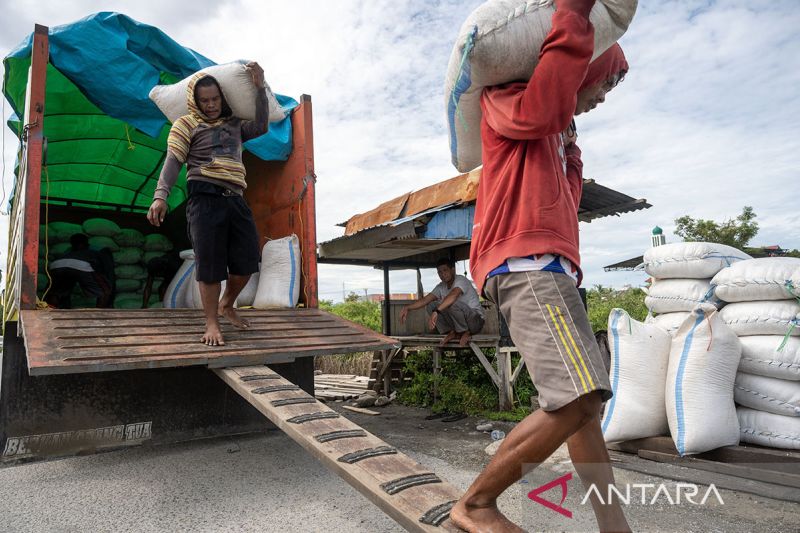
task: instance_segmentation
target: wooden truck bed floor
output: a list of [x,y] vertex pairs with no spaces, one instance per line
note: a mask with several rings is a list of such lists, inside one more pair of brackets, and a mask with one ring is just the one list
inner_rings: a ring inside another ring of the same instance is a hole
[[20,321],[27,352],[29,373],[33,375],[63,374],[202,365],[213,368],[294,361],[297,357],[379,350],[396,347],[397,341],[318,309],[241,310],[241,314],[250,321],[251,327],[244,331],[237,330],[221,319],[226,345],[211,347],[199,343],[204,330],[204,318],[201,310],[185,309],[148,309],[142,310],[80,309],[76,310],[25,310],[20,312]]

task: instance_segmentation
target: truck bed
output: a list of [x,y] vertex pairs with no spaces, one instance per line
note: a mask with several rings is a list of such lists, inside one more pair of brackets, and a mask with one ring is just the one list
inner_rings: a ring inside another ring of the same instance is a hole
[[299,357],[389,349],[396,345],[396,341],[319,309],[240,310],[241,314],[251,322],[251,327],[243,331],[234,328],[221,319],[226,345],[213,347],[199,343],[205,327],[202,310],[186,309],[154,309],[132,310],[97,309],[62,310],[24,310],[19,315],[25,344],[30,375],[66,374],[201,365],[213,368],[287,362]]

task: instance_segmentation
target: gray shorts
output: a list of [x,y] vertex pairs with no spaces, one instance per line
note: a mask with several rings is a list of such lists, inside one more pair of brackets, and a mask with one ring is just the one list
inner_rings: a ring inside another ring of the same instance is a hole
[[496,304],[505,318],[513,341],[523,358],[539,395],[539,405],[546,411],[556,410],[595,390],[601,391],[604,402],[612,397],[609,379],[578,291],[573,280],[565,274],[542,271],[505,273],[488,279],[484,289],[485,296]]

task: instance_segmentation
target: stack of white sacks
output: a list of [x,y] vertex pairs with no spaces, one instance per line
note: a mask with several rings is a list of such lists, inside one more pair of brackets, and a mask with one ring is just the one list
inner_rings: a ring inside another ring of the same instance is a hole
[[646,302],[649,308],[660,315],[644,324],[631,319],[624,310],[616,309],[610,314],[608,331],[611,356],[610,380],[614,396],[606,407],[602,423],[605,440],[611,442],[670,434],[680,455],[701,453],[722,446],[738,444],[740,432],[733,397],[734,383],[741,354],[741,345],[736,334],[722,321],[717,303],[712,296],[710,279],[725,267],[750,257],[742,252],[727,246],[710,243],[678,243],[651,248],[645,255],[645,269],[655,280]]
[[742,346],[742,355],[735,381],[734,394],[743,442],[782,448],[800,449],[800,258],[761,258],[740,262],[718,273],[713,280],[716,296],[728,303],[720,313],[723,322],[737,334]]
[[[262,250],[261,271],[253,275],[238,297],[235,305],[239,307],[271,308],[282,307],[295,307],[299,299],[301,276],[301,258],[299,240],[295,234],[288,237],[268,241]],[[163,302],[163,308],[202,308],[199,285],[195,277],[196,269],[194,252],[190,249],[181,252],[180,256],[184,262],[167,288]],[[220,298],[225,288],[225,284],[223,280]]]

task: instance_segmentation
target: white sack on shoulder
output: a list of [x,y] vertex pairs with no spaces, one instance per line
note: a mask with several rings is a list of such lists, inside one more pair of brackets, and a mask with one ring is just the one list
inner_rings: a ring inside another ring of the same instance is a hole
[[[469,172],[482,163],[480,128],[481,117],[480,98],[484,87],[520,80],[529,80],[537,63],[541,47],[552,26],[552,17],[555,11],[553,0],[489,0],[477,7],[467,18],[460,30],[449,61],[445,82],[445,106],[451,150],[451,160],[460,172]],[[591,11],[590,20],[594,28],[594,59],[604,52],[624,34],[634,15],[638,0],[598,0]]]
[[608,339],[611,358],[610,379],[613,396],[607,404],[601,425],[605,441],[614,442],[668,434],[669,428],[666,414],[664,390],[671,343],[671,336],[660,327],[633,320],[623,309],[613,309],[609,315]]
[[741,346],[734,332],[723,323],[715,307],[707,303],[697,307],[680,327],[672,341],[666,383],[666,408],[672,438],[680,455],[700,453],[723,446],[739,444],[739,427],[733,397],[734,383],[741,352]]
[[[225,98],[232,111],[234,116],[244,120],[256,120],[256,109],[255,105],[257,90],[248,71],[245,67],[246,61],[238,61],[230,63],[208,67],[200,71],[214,77],[220,85]],[[187,102],[187,85],[194,74],[172,85],[158,85],[151,89],[149,97],[169,120],[174,123],[180,116],[189,114]],[[277,122],[286,118],[286,112],[278,103],[268,84],[265,84],[269,111],[269,122]]]

